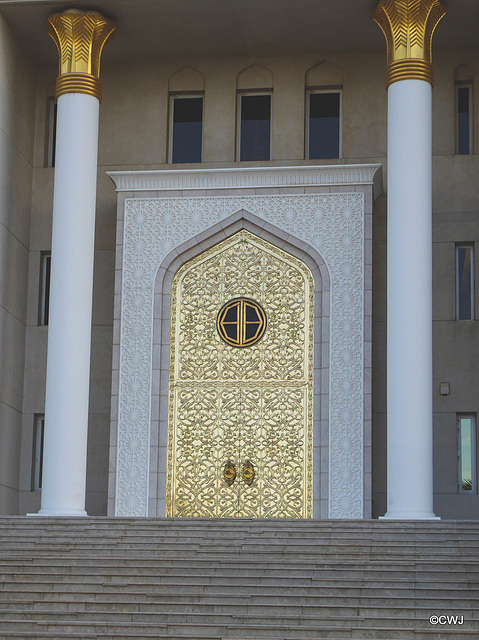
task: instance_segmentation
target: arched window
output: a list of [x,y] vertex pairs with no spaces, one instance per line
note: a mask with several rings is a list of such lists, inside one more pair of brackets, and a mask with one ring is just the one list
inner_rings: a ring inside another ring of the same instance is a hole
[[271,159],[271,124],[273,81],[273,74],[265,67],[255,64],[238,73],[237,81],[237,159],[241,161],[267,161]]
[[324,61],[306,71],[305,85],[306,89],[306,120],[305,143],[305,157],[311,159],[336,159],[342,157],[342,93],[343,77],[341,69],[328,62]]
[[467,155],[473,153],[473,79],[474,73],[471,67],[464,64],[456,68],[455,73],[455,152],[459,155]]

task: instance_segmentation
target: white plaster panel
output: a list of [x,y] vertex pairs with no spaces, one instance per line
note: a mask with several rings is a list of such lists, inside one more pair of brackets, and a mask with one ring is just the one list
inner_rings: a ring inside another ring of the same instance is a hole
[[[329,271],[331,282],[329,445],[329,518],[362,518],[364,514],[363,483],[363,428],[364,281],[364,193],[344,192],[317,195],[243,195],[229,196],[138,198],[126,199],[124,211],[118,429],[115,515],[136,517],[148,514],[154,289],[155,277],[160,264],[168,254],[187,241],[240,211],[247,211],[313,247],[323,258]],[[136,191],[134,182],[129,174],[129,187]]]

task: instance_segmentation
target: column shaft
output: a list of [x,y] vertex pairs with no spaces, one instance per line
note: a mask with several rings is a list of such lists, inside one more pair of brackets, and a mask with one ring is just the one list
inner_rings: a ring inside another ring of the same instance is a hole
[[67,93],[58,98],[56,163],[54,197],[49,331],[48,339],[44,458],[41,515],[85,515],[86,466],[89,393],[94,242],[96,198],[99,105],[98,98],[82,93]]
[[432,142],[432,87],[428,82],[420,80],[403,80],[392,84],[388,91],[388,338],[387,355],[388,448],[388,507],[387,518],[433,519],[432,394]]

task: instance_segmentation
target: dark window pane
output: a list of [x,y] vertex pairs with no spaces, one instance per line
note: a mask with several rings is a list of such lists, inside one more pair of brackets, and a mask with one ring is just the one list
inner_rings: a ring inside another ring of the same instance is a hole
[[457,252],[457,292],[458,320],[471,320],[473,317],[472,302],[472,247],[458,247]]
[[202,142],[202,122],[203,98],[200,97],[196,98],[174,98],[173,127],[172,163],[187,163],[201,162]]
[[270,138],[271,116],[271,95],[260,95],[258,96],[241,96],[241,121],[240,144],[240,160],[244,161],[249,160],[270,160]]
[[41,281],[39,303],[39,325],[49,325],[49,313],[50,291],[51,267],[51,255],[43,252],[41,259]]
[[57,102],[55,101],[53,105],[53,112],[51,124],[52,129],[51,132],[51,162],[50,166],[55,167],[56,142],[57,117]]
[[253,322],[259,322],[259,318],[258,313],[256,309],[248,305],[246,305],[246,321],[248,322],[252,321]]
[[38,475],[38,489],[42,489],[43,469],[44,446],[44,419],[41,424],[40,443],[40,459]]
[[235,305],[227,310],[227,311],[224,318],[224,322],[237,322],[237,317],[238,309],[237,305]]
[[253,323],[251,324],[247,324],[245,334],[246,332],[246,340],[248,340],[252,338],[256,335],[257,332],[259,327],[259,323]]
[[310,95],[309,145],[309,159],[316,159],[339,158],[340,118],[340,93],[316,93]]
[[227,324],[229,325],[224,325],[224,331],[229,338],[235,341],[238,341],[238,325],[236,324]]
[[457,153],[466,155],[470,153],[470,102],[469,87],[459,87],[457,90],[457,103],[458,107],[457,118]]
[[51,270],[51,256],[45,256],[45,264],[44,297],[44,320],[43,324],[48,326],[49,320],[49,312],[50,292]]

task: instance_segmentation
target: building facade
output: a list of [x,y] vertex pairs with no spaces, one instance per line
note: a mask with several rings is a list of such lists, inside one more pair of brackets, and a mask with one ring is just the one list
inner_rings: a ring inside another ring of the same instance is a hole
[[143,4],[105,0],[81,3],[3,0],[0,5],[1,274],[0,513],[82,513],[82,482],[86,484],[86,511],[89,515],[344,518],[393,517],[475,519],[479,517],[476,423],[479,387],[475,247],[479,240],[477,175],[476,76],[479,60],[479,7],[471,0],[291,2],[287,0],[189,3],[146,0]]

